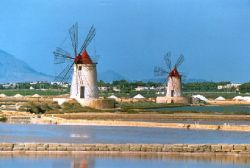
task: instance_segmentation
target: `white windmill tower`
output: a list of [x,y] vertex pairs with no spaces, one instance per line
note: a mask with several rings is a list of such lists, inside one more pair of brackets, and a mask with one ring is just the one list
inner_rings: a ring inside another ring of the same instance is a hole
[[183,98],[182,87],[182,76],[178,71],[178,67],[182,64],[184,60],[184,56],[182,55],[180,55],[175,64],[172,68],[172,66],[170,56],[171,58],[171,54],[169,51],[164,57],[165,62],[167,66],[167,68],[163,67],[155,67],[154,71],[155,73],[155,75],[160,76],[167,75],[167,80],[166,95],[163,97],[157,97],[156,101],[159,103],[188,103],[188,99],[184,97]]
[[96,63],[93,63],[86,50],[81,54],[83,55],[79,55],[75,61],[74,69],[72,79],[71,87],[70,98],[79,99],[94,99],[98,98],[97,76],[96,67]]
[[97,63],[93,61],[86,50],[88,46],[94,37],[95,35],[95,29],[92,25],[85,40],[81,47],[78,53],[78,25],[76,22],[69,30],[70,37],[72,46],[74,51],[74,56],[71,56],[68,52],[63,49],[58,47],[54,53],[55,57],[55,64],[67,64],[61,73],[56,77],[56,81],[62,82],[66,82],[70,77],[72,75],[71,89],[70,93],[70,97],[79,101],[84,100],[97,99],[98,97],[97,76],[96,65]]

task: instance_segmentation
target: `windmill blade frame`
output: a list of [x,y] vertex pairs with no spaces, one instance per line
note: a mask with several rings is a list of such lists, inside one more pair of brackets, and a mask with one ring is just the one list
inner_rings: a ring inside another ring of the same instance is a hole
[[96,63],[96,65],[99,60],[101,56],[99,55],[95,55],[92,57],[91,58],[94,64],[95,63]]
[[157,76],[163,76],[169,73],[170,72],[167,72],[164,68],[156,66],[154,68],[154,75]]
[[176,62],[175,67],[178,68],[184,61],[184,55],[182,53],[178,58]]
[[169,72],[172,70],[172,66],[171,57],[171,52],[167,52],[164,56],[164,60],[168,68]]
[[94,53],[91,59],[92,59],[93,63],[96,63],[96,65],[99,60],[101,56],[98,54],[97,55],[95,43],[95,39],[93,39],[93,43],[94,43],[93,47]]
[[95,30],[94,25],[92,25],[88,33],[88,34],[85,39],[83,44],[80,49],[80,53],[82,53],[85,49],[86,51],[86,49],[92,40],[95,36],[96,34]]
[[72,26],[69,30],[69,34],[71,39],[71,43],[74,51],[75,57],[78,53],[77,54],[78,44],[78,24],[77,22],[73,25]]
[[58,76],[55,77],[55,81],[58,82],[63,83],[68,81],[71,76],[72,73],[70,73],[73,69],[74,62],[70,64],[69,64],[60,72]]
[[[157,92],[162,92],[162,90],[165,94],[166,93],[167,79],[168,78],[163,78],[159,80],[161,81],[157,82],[161,85],[157,88]],[[162,88],[162,87],[164,87],[163,91]]]
[[70,56],[70,53],[63,49],[59,47],[58,46],[54,52],[53,51],[54,57],[54,63],[57,64],[65,63],[67,59],[68,60],[73,60],[74,58]]

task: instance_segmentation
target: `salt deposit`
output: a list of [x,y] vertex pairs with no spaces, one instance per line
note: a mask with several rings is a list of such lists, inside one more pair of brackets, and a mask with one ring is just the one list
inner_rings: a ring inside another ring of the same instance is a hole
[[14,97],[18,98],[23,97],[21,94],[18,94],[14,95]]
[[243,101],[250,102],[250,97],[248,96],[244,96],[243,99]]
[[140,94],[138,94],[132,98],[136,99],[144,99],[145,97]]
[[232,99],[234,100],[240,100],[240,101],[244,99],[242,96],[237,96]]
[[208,101],[208,99],[202,95],[193,95],[192,97],[206,102]]
[[245,97],[241,96],[237,96],[233,98],[233,100],[240,101],[250,102],[250,97],[248,96],[243,96]]
[[224,101],[226,99],[224,97],[220,96],[218,97],[214,100],[220,101]]
[[32,97],[39,98],[37,97],[42,97],[38,94],[34,94]]
[[1,99],[2,98],[7,97],[5,94],[0,94]]
[[114,95],[112,95],[107,98],[112,99],[117,99],[119,98]]

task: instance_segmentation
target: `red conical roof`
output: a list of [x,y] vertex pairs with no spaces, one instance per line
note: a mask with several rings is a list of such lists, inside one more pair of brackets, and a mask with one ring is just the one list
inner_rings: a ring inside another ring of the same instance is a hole
[[85,50],[81,53],[83,54],[80,54],[76,57],[74,61],[76,65],[77,64],[93,64],[93,62],[88,54],[86,50]]
[[176,67],[169,73],[170,78],[171,77],[176,77],[180,78],[181,76],[178,71]]

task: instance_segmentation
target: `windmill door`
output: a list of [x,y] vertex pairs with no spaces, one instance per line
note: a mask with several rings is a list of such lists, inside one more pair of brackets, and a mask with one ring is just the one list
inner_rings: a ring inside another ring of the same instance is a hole
[[174,97],[174,90],[171,90],[171,97]]
[[82,86],[80,88],[80,98],[85,98],[85,88],[86,87]]

